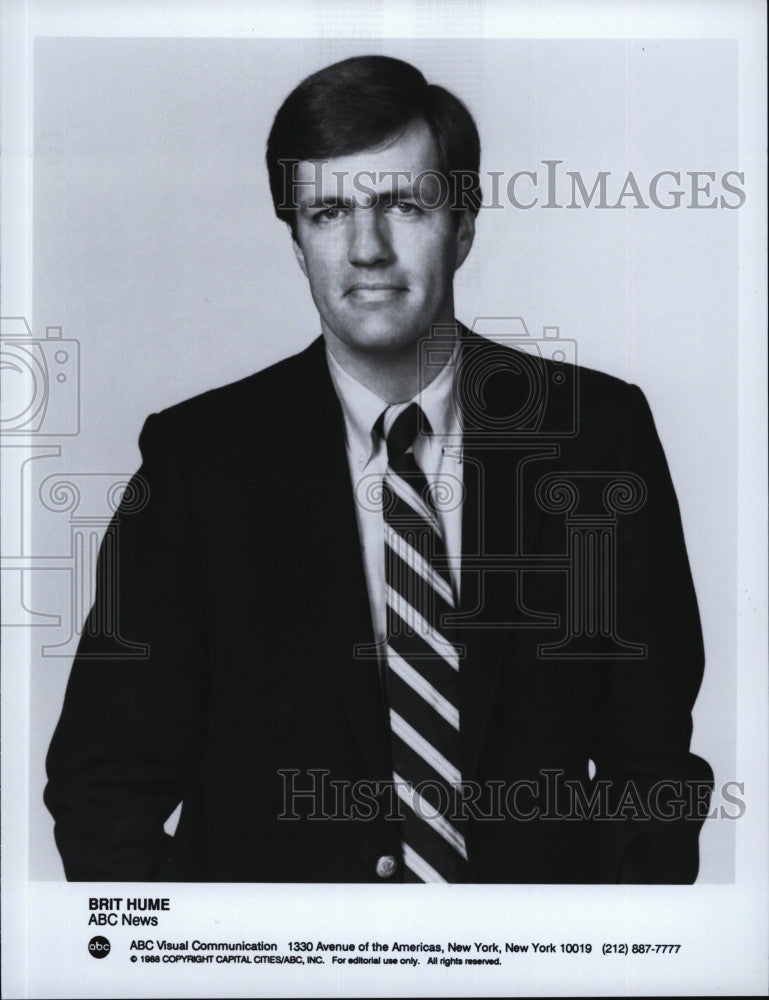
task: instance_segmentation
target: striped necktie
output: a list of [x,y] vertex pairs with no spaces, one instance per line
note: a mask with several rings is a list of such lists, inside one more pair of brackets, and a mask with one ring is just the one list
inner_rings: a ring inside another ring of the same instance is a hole
[[401,801],[403,854],[406,882],[459,882],[467,880],[467,853],[455,807],[460,774],[458,688],[459,657],[444,619],[455,607],[455,597],[445,557],[445,548],[428,481],[415,460],[411,450],[421,421],[428,423],[416,402],[405,407],[392,406],[385,411],[383,428],[389,460],[383,482],[387,627],[387,678],[394,786]]

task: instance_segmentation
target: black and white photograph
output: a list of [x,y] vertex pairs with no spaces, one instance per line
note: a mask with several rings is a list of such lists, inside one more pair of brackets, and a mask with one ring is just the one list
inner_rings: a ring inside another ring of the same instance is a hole
[[769,990],[767,961],[766,248],[765,7],[757,3],[516,3],[92,4],[10,2],[3,16],[2,196],[3,970],[5,996],[532,995],[749,995]]

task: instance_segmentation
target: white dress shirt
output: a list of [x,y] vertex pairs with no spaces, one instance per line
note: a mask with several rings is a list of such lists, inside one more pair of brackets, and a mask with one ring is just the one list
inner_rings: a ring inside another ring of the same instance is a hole
[[[327,349],[329,371],[344,413],[347,453],[370,605],[375,641],[382,646],[386,638],[384,523],[381,506],[381,486],[387,463],[387,453],[384,439],[375,425],[389,404],[346,372]],[[418,434],[413,447],[414,458],[432,487],[458,607],[460,587],[463,479],[461,444],[461,423],[452,394],[457,350],[427,387],[419,391],[411,400],[398,406],[403,408],[415,401],[427,417],[432,433]]]

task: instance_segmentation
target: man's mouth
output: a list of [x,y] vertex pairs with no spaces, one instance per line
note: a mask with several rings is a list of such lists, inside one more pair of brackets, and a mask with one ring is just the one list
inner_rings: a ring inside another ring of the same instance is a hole
[[345,296],[362,303],[385,301],[403,294],[408,290],[406,286],[390,283],[357,283],[346,289]]

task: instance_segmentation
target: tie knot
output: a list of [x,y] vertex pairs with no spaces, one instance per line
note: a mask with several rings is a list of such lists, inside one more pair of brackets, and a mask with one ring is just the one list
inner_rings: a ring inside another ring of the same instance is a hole
[[429,429],[426,418],[417,403],[410,403],[406,408],[398,412],[398,407],[392,406],[387,409],[384,414],[384,425],[383,429],[390,463],[405,455],[412,446],[419,432],[421,422],[423,427]]

